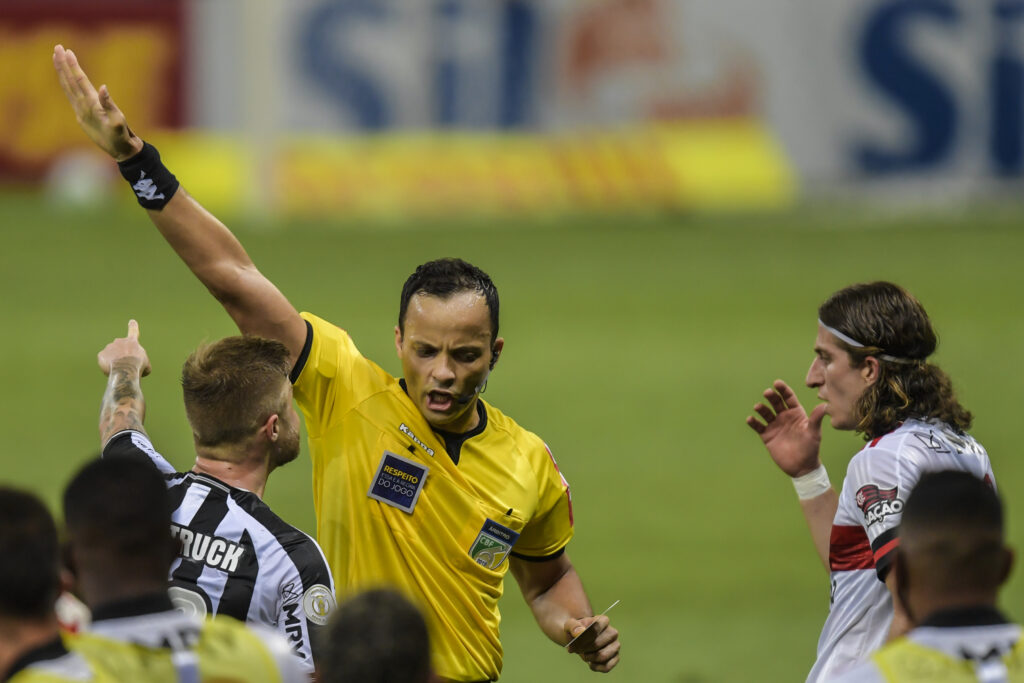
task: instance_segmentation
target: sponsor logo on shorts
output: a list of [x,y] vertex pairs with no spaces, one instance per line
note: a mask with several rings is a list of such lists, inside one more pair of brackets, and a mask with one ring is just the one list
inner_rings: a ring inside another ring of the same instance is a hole
[[877,485],[869,484],[859,488],[855,496],[855,502],[862,511],[868,526],[885,520],[888,516],[901,513],[903,508],[903,502],[898,499],[898,486],[890,489],[880,489]]
[[491,520],[487,519],[472,546],[469,553],[474,562],[491,570],[497,570],[506,558],[519,537],[518,533]]

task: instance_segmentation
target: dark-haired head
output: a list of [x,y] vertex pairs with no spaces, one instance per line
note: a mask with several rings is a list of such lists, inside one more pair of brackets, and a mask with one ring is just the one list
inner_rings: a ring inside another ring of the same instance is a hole
[[1004,514],[1001,502],[990,483],[964,471],[940,471],[923,475],[906,500],[899,529],[900,543],[897,553],[896,570],[901,599],[913,617],[920,619],[939,608],[978,606],[994,606],[998,590],[1008,577],[1012,563],[1012,552],[1004,545]]
[[412,297],[418,294],[423,294],[445,299],[461,292],[469,291],[476,292],[484,298],[489,312],[492,340],[498,339],[499,319],[499,300],[497,290],[490,277],[482,270],[463,260],[455,258],[444,258],[422,264],[409,276],[402,289],[398,322],[399,329],[403,334],[406,315]]
[[833,294],[819,307],[818,316],[822,325],[836,336],[838,346],[848,353],[852,367],[861,367],[870,356],[877,360],[879,367],[877,380],[863,392],[856,404],[856,429],[869,439],[885,434],[908,418],[937,418],[962,432],[970,428],[972,416],[956,399],[950,378],[938,366],[927,361],[937,348],[937,337],[927,313],[919,301],[904,289],[890,282],[880,281],[849,286]]
[[149,587],[165,587],[169,568],[174,556],[175,546],[170,534],[170,512],[165,480],[152,464],[131,459],[115,457],[91,461],[78,472],[65,489],[63,500],[65,520],[71,555],[86,602],[94,607],[96,602],[105,602],[115,596],[128,597],[145,592]]
[[426,683],[430,678],[430,656],[428,635],[424,619],[417,608],[401,595],[390,589],[375,589],[358,594],[340,605],[326,631],[324,647],[325,657],[320,666],[320,680],[324,683],[346,683],[353,680],[362,683]]
[[19,620],[42,620],[53,614],[54,605],[60,590],[59,549],[56,527],[52,516],[40,499],[31,493],[7,487],[0,487],[0,618]]

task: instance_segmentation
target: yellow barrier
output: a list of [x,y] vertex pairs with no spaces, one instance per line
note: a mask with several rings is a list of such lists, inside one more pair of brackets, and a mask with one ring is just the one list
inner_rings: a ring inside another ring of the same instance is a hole
[[282,139],[275,146],[262,182],[255,176],[260,160],[239,140],[195,133],[152,136],[169,167],[182,179],[190,191],[213,210],[237,210],[250,200],[253,182],[272,207],[287,215],[382,219],[470,214],[517,215],[588,211],[779,209],[791,205],[796,196],[795,178],[779,147],[758,121],[722,119],[556,136],[513,134],[395,134],[366,137],[311,137]]

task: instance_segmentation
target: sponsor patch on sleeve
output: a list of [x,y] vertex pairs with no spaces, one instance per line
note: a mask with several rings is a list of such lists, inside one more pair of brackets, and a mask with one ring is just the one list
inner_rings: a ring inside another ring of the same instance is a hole
[[482,528],[470,550],[470,555],[474,562],[492,570],[498,569],[509,553],[519,537],[518,533],[487,518]]
[[861,487],[855,494],[855,502],[864,514],[866,526],[870,527],[875,523],[884,521],[888,516],[901,513],[903,508],[903,503],[898,497],[898,488],[882,489],[872,483]]
[[326,625],[332,612],[336,606],[335,599],[329,588],[321,584],[316,584],[308,589],[303,595],[302,604],[307,619],[320,626]]
[[429,467],[389,451],[385,451],[368,493],[369,497],[412,514],[429,472]]

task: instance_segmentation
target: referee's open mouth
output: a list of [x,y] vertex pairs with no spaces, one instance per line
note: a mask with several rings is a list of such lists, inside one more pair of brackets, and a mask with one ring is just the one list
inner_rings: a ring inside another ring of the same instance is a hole
[[446,412],[452,408],[454,404],[454,395],[450,392],[434,390],[427,393],[427,406],[430,410],[440,412]]

